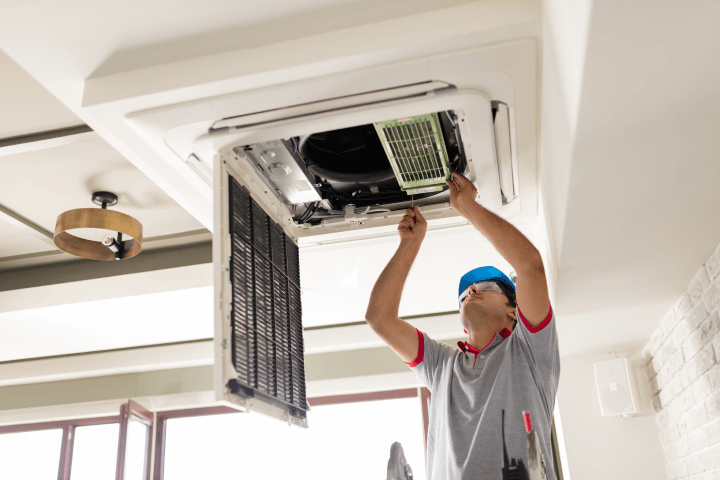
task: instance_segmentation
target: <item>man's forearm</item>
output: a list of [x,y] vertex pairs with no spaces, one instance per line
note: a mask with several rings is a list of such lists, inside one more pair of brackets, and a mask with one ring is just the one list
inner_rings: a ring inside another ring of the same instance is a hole
[[474,202],[466,207],[464,215],[490,242],[494,247],[516,271],[532,268],[542,267],[542,261],[539,253],[532,243],[518,230],[511,224],[478,204]]
[[366,316],[366,320],[372,324],[379,322],[387,318],[397,318],[404,284],[414,261],[419,251],[420,244],[405,242],[401,242],[400,246],[377,280],[372,291]]

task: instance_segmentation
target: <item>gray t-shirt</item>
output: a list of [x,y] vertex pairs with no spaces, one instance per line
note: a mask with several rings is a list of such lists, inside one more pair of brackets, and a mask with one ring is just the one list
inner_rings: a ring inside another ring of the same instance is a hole
[[428,480],[494,479],[503,480],[529,478],[520,472],[528,466],[527,450],[528,444],[523,412],[530,413],[532,428],[538,436],[545,461],[548,480],[556,480],[552,465],[551,438],[551,425],[560,369],[558,342],[553,312],[551,308],[547,318],[535,329],[524,319],[518,310],[518,321],[512,333],[506,329],[497,333],[489,344],[479,351],[465,342],[458,342],[458,350],[433,340],[418,330],[420,343],[417,359],[408,364],[423,381],[431,393],[427,450]]

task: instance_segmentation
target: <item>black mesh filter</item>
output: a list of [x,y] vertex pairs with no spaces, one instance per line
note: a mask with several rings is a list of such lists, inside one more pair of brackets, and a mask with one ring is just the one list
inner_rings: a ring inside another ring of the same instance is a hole
[[270,222],[271,255],[273,265],[281,270],[285,274],[287,269],[286,262],[286,248],[285,235],[281,227],[273,222]]
[[289,327],[290,325],[290,350],[293,352],[304,352],[303,333],[301,315],[301,299],[300,288],[290,283],[288,291],[288,298],[290,318]]
[[237,317],[244,318],[244,322],[233,322],[233,340],[232,359],[238,373],[238,380],[247,385],[255,385],[256,357],[254,337],[250,336],[254,334],[255,312],[254,284],[252,277],[252,250],[248,244],[235,237],[232,247],[231,275],[233,288],[232,311],[233,318]]
[[[273,286],[274,324],[275,344],[291,353],[289,339],[289,318],[287,290],[288,280],[278,269],[273,268]],[[282,363],[278,362],[277,377],[277,397],[291,404],[292,400],[289,393],[291,389],[291,372],[289,371],[290,365],[287,361],[287,357],[283,355]]]
[[290,351],[294,353],[292,358],[293,364],[293,389],[292,393],[293,403],[306,404],[306,394],[304,376],[304,356],[295,352],[304,352],[303,333],[301,315],[301,299],[299,287],[290,283],[288,290],[288,297],[290,320],[289,324],[290,328]]
[[286,409],[292,414],[304,417],[307,406],[306,400],[302,319],[299,283],[299,249],[277,224],[273,222],[257,203],[250,197],[249,192],[230,176],[230,210],[232,241],[231,277],[233,294],[231,321],[233,326],[232,358],[237,374],[234,391],[242,391],[242,395],[250,395]]
[[296,245],[291,242],[286,242],[286,255],[288,278],[292,282],[299,288],[300,284],[299,277],[300,279],[299,268],[299,251]]
[[304,377],[304,360],[302,356],[294,355],[291,356],[292,366],[292,404],[306,405],[306,393]]

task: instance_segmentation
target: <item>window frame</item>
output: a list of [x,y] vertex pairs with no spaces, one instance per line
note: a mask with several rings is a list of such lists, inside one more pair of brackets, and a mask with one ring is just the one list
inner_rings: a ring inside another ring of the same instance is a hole
[[155,414],[133,400],[127,400],[129,401],[121,405],[120,414],[118,448],[116,459],[116,480],[124,480],[126,457],[128,428],[130,420],[133,419],[148,427],[148,436],[146,440],[145,453],[145,464],[144,479],[148,480],[152,478],[153,450],[153,440],[154,432]]
[[212,407],[203,407],[168,411],[156,412],[153,451],[153,480],[162,480],[164,477],[164,466],[166,443],[167,420],[171,419],[235,413],[245,413],[237,409],[225,406],[216,406]]
[[75,428],[79,427],[120,423],[120,415],[109,416],[58,421],[45,422],[26,424],[0,426],[0,434],[17,433],[36,431],[62,429],[63,433],[60,448],[60,459],[58,469],[58,480],[70,480],[74,444]]
[[[131,400],[121,405],[120,415],[25,424],[0,426],[0,434],[57,429],[63,430],[58,471],[58,480],[71,480],[71,476],[75,431],[77,427],[118,423],[122,435],[130,415],[138,417],[137,413],[147,421],[154,416],[150,432],[149,460],[148,465],[148,478],[155,480],[163,480],[167,420],[173,419],[245,412],[231,407],[223,406],[213,406],[151,412]],[[422,421],[424,436],[425,455],[427,456],[428,402],[431,393],[424,387],[402,389],[350,394],[323,396],[308,398],[308,403],[311,408],[319,406],[407,398],[418,398],[421,402],[421,417],[417,420]],[[122,439],[118,441],[118,460],[121,454]],[[118,471],[116,466],[116,476]]]

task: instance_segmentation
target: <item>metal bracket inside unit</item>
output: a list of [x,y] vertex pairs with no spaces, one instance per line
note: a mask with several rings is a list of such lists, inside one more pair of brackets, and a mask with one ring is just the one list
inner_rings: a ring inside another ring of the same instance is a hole
[[305,167],[302,158],[298,155],[295,141],[282,139],[235,147],[233,150],[239,157],[244,158],[260,173],[263,180],[275,193],[278,198],[286,205],[292,205],[323,200],[313,182],[313,177]]
[[[368,218],[368,214],[362,214],[358,215],[354,204],[349,204],[345,206],[345,215],[344,220],[350,224],[364,225]],[[369,210],[369,206],[366,210],[367,211]]]

